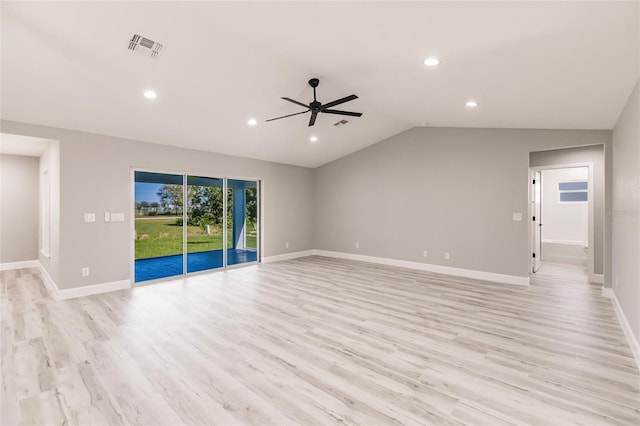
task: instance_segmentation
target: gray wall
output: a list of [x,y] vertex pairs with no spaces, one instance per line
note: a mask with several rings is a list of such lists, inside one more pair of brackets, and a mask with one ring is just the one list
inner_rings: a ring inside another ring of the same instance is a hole
[[[315,247],[319,249],[420,262],[527,277],[530,263],[528,208],[528,184],[529,152],[562,147],[611,143],[611,131],[414,128],[360,151],[316,169],[315,182]],[[523,212],[524,220],[519,222],[512,221],[512,212]],[[444,260],[444,251],[451,251],[451,261]],[[428,250],[429,257],[423,258],[423,250]],[[360,249],[355,249],[355,241],[360,242]]]
[[39,192],[39,157],[34,157],[2,154],[0,158],[0,263],[38,260]]
[[[173,172],[186,171],[205,175],[259,178],[263,180],[265,257],[313,248],[413,261],[527,277],[529,267],[528,224],[527,220],[529,152],[563,147],[599,144],[611,145],[611,131],[516,130],[494,129],[415,128],[314,170],[60,129],[3,121],[3,132],[59,140],[60,170],[60,231],[58,269],[55,278],[60,289],[130,279],[131,245],[131,168]],[[126,213],[126,221],[122,223],[100,221],[105,211]],[[95,212],[99,221],[93,224],[82,223],[83,212]],[[511,218],[512,212],[522,212],[525,220],[515,223]],[[91,276],[83,279],[80,272],[83,266],[91,267]],[[451,251],[451,261],[444,260],[444,251]],[[422,257],[423,250],[429,250],[429,258]],[[357,240],[361,249],[353,247]]]
[[[537,167],[586,162],[592,162],[594,165],[594,240],[594,274],[605,274],[605,259],[610,259],[610,253],[607,257],[608,246],[605,242],[605,209],[611,207],[606,203],[605,196],[605,184],[606,180],[605,157],[604,145],[589,146],[534,152],[530,153],[530,166]],[[609,280],[605,279],[608,284]]]
[[640,80],[636,85],[613,131],[613,175],[612,184],[613,188],[612,205],[609,215],[612,219],[612,280],[614,292],[637,339],[640,341],[640,181]]
[[[56,280],[59,289],[130,279],[131,251],[131,234],[132,194],[131,167],[164,172],[187,172],[204,175],[255,178],[263,180],[264,222],[264,257],[313,248],[313,211],[312,206],[313,170],[305,168],[184,149],[73,131],[6,121],[2,121],[2,132],[59,140],[60,164],[60,214],[59,269]],[[126,221],[105,223],[102,219],[106,211],[125,213]],[[96,213],[97,221],[91,224],[82,222],[84,212]],[[81,277],[82,266],[89,266],[92,274],[86,278]],[[287,240],[291,245],[285,250]]]

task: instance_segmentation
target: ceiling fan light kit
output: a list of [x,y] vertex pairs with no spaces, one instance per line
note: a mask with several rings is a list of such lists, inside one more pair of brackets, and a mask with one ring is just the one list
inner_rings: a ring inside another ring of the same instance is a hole
[[309,127],[313,126],[315,123],[319,113],[325,113],[358,117],[362,116],[363,113],[330,109],[330,108],[356,99],[359,97],[355,95],[350,95],[334,101],[324,104],[318,101],[316,97],[316,89],[319,84],[319,78],[311,78],[308,83],[313,88],[314,100],[310,103],[308,105],[287,97],[282,97],[282,99],[308,109],[304,111],[266,120],[267,122],[311,112],[311,116],[309,122]]

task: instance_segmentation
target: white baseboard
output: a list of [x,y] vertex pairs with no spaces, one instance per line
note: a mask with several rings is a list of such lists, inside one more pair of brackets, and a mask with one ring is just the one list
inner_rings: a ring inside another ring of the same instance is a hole
[[509,284],[525,286],[529,286],[530,282],[529,277],[524,277],[473,270],[437,265],[401,260],[338,252],[319,250],[313,250],[315,255],[346,259],[387,265],[407,268],[436,273],[457,276],[474,279]]
[[547,239],[543,239],[540,241],[544,244],[555,244],[568,245],[572,245],[579,246],[587,248],[588,246],[588,241],[572,240],[563,240]]
[[307,250],[303,251],[281,254],[282,255],[277,255],[265,257],[262,260],[263,263],[269,263],[287,260],[303,257],[311,256],[315,254],[315,250]]
[[607,297],[611,299],[613,307],[617,317],[636,362],[638,368],[640,371],[640,345],[630,326],[628,321],[614,291],[610,288],[606,288],[602,287],[602,293],[603,297]]
[[58,288],[55,282],[44,267],[39,261],[38,263],[38,267],[42,276],[45,286],[48,290],[50,294],[54,299],[54,300],[58,300]]
[[122,281],[117,281],[98,284],[59,290],[58,288],[57,300],[65,300],[82,297],[122,290],[131,288],[131,280],[120,280]]
[[10,262],[4,263],[0,263],[0,271],[20,269],[38,267],[40,262],[37,260],[30,260],[28,261]]
[[39,267],[45,285],[54,299],[58,301],[71,299],[120,290],[131,288],[131,280],[124,280],[98,284],[67,289],[60,289],[40,262],[37,262],[37,267]]
[[590,282],[600,284],[604,284],[604,275],[602,274],[593,274],[589,276]]
[[570,256],[554,255],[550,255],[546,254],[548,255],[543,255],[542,261],[545,262],[555,263],[559,263],[583,266],[587,266],[588,262],[588,259],[584,258]]

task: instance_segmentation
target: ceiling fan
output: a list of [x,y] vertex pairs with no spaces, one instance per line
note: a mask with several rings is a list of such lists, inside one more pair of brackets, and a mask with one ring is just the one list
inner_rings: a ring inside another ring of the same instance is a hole
[[330,109],[331,107],[354,100],[359,97],[355,95],[352,95],[324,104],[316,100],[316,88],[319,84],[319,78],[311,78],[308,83],[313,88],[314,98],[313,102],[307,105],[303,103],[287,97],[280,98],[293,103],[308,109],[307,110],[300,112],[266,120],[266,122],[277,120],[284,118],[311,112],[311,118],[310,116],[309,126],[314,126],[318,113],[325,113],[358,117],[362,116],[363,113]]

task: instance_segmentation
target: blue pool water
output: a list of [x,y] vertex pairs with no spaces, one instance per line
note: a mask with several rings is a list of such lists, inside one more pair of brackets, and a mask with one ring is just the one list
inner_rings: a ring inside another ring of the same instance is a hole
[[[178,275],[182,275],[183,261],[183,255],[174,255],[147,259],[140,259],[135,261],[135,282],[140,282]],[[187,254],[187,271],[188,273],[223,267],[223,250],[214,250],[203,252]],[[227,261],[228,265],[232,265],[250,262],[255,262],[257,259],[257,251],[248,249],[229,249],[227,252]]]

